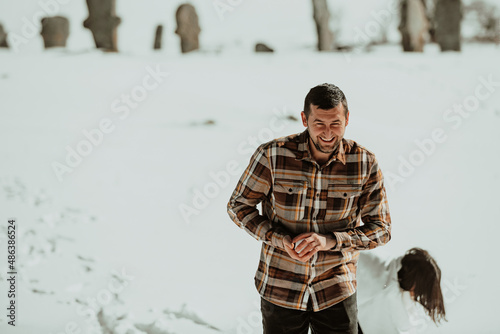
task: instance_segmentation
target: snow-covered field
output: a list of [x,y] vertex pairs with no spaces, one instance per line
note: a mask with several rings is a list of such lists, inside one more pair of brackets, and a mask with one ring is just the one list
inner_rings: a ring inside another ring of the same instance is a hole
[[[500,71],[497,66],[500,47],[464,44],[462,53],[441,54],[434,45],[427,45],[424,54],[403,54],[397,45],[380,46],[369,53],[321,54],[312,51],[314,34],[281,41],[286,51],[257,56],[247,48],[222,40],[223,50],[218,54],[215,33],[202,54],[179,55],[176,49],[152,53],[134,49],[129,43],[120,54],[104,54],[78,47],[40,52],[35,44],[25,45],[35,51],[0,51],[0,228],[0,302],[6,308],[6,225],[10,216],[18,220],[18,314],[15,328],[7,325],[7,316],[0,316],[0,333],[10,333],[108,333],[261,333],[259,295],[252,284],[261,245],[232,223],[226,213],[226,203],[253,150],[263,141],[304,130],[298,119],[306,92],[318,83],[329,82],[339,85],[347,95],[351,114],[346,134],[376,153],[385,175],[393,223],[393,240],[376,251],[394,257],[415,246],[425,248],[436,258],[443,272],[443,288],[449,321],[438,328],[418,318],[421,333],[499,333],[496,300],[500,295],[495,243],[499,233],[500,149]],[[221,24],[234,25],[237,15],[244,15],[246,2]],[[304,31],[313,27],[309,19],[297,23]],[[273,32],[277,42],[283,32]]]
[[[145,56],[91,53],[73,54],[56,51],[33,55],[0,54],[1,123],[1,150],[2,228],[8,217],[18,218],[19,228],[18,333],[60,333],[73,322],[83,329],[91,325],[90,309],[107,311],[109,320],[123,316],[118,310],[129,312],[122,322],[147,324],[162,318],[172,333],[200,333],[214,330],[190,321],[194,314],[208,324],[229,333],[259,332],[258,295],[252,284],[258,260],[259,244],[229,221],[224,206],[255,145],[270,138],[302,131],[302,124],[285,116],[298,117],[306,91],[317,83],[336,82],[348,96],[352,117],[345,136],[355,139],[376,153],[385,172],[393,222],[393,240],[380,251],[396,255],[415,245],[429,250],[441,266],[449,321],[436,331],[431,324],[424,332],[455,333],[477,332],[478,323],[482,325],[481,333],[497,333],[494,297],[499,295],[494,257],[498,226],[499,149],[500,133],[500,71],[492,66],[500,51],[491,47],[470,45],[460,54],[441,54],[431,49],[422,55],[401,55],[396,47],[379,48],[374,53],[353,55],[349,63],[344,55],[305,52],[292,55],[196,54],[166,59],[160,54]],[[453,112],[453,105],[464,104],[472,111],[463,113]],[[120,100],[122,94],[131,95],[131,108]],[[477,108],[472,104],[476,92],[482,97]],[[90,143],[83,131],[94,134],[95,145]],[[71,150],[88,155],[69,158]],[[95,134],[101,124],[108,133]],[[156,88],[140,89],[145,83]],[[177,329],[191,325],[191,331]]]

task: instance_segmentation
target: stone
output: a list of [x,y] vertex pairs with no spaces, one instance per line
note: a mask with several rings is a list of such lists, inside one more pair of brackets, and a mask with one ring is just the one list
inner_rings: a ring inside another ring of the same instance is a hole
[[183,4],[178,7],[176,14],[176,19],[177,27],[175,33],[180,36],[181,42],[181,49],[182,53],[187,53],[199,49],[199,35],[201,31],[198,20],[198,16],[194,7],[190,4]]
[[274,52],[274,50],[265,44],[263,43],[257,43],[255,47],[255,52],[270,52],[270,53]]
[[117,41],[117,26],[121,23],[121,19],[116,16],[116,4],[115,0],[86,0],[87,5],[89,12],[88,18],[84,21],[83,25],[91,31],[93,35],[96,47],[110,52],[118,52]]
[[41,32],[44,42],[44,48],[61,47],[66,47],[67,39],[69,35],[69,21],[66,17],[58,16],[52,17],[46,17],[42,18],[41,23],[42,28]]

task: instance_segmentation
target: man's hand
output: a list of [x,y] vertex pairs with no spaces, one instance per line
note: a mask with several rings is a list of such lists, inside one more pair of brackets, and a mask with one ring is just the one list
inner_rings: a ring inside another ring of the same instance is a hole
[[324,235],[313,232],[304,233],[297,236],[292,240],[290,236],[285,236],[283,243],[286,251],[289,255],[291,257],[302,262],[306,262],[310,260],[311,257],[319,251],[324,251],[332,249],[336,244],[335,238],[331,235]]
[[283,242],[285,250],[291,258],[298,260],[300,260],[300,256],[299,255],[294,249],[294,245],[290,236],[286,235],[284,239],[283,238]]

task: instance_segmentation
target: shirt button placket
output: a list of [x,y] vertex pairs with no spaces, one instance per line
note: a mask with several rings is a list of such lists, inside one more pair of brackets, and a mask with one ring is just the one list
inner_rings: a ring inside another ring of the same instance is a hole
[[314,224],[313,226],[313,230],[317,232],[317,229],[315,225],[316,221],[317,214],[319,209],[320,200],[321,184],[321,170],[317,170],[316,177],[316,183],[315,190],[316,194],[315,197],[313,215],[312,220]]
[[[319,197],[321,190],[321,169],[317,169],[316,180],[316,195],[314,209],[314,213],[312,219],[313,223],[312,226],[312,230],[316,232],[319,232],[317,226],[317,215],[319,211],[320,205],[320,195]],[[312,257],[311,262],[311,280],[315,275],[315,262],[317,258],[317,254],[316,254]],[[309,288],[311,288],[313,284],[309,284]]]
[[[313,211],[312,222],[312,231],[319,232],[316,224],[318,211],[319,211],[320,203],[321,181],[321,169],[317,167],[316,171],[316,175],[315,196],[314,203],[312,213]],[[312,291],[312,283],[311,283],[315,276],[315,262],[317,258],[317,253],[312,258],[310,263],[311,269],[310,276],[310,280],[308,283],[308,288]]]

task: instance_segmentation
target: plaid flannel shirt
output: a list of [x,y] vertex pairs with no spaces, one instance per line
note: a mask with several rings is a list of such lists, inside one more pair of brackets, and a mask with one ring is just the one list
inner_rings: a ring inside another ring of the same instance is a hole
[[[308,299],[312,298],[313,311],[319,311],[340,302],[356,292],[356,269],[359,250],[373,249],[390,241],[391,222],[382,175],[374,154],[351,140],[344,139],[336,152],[324,166],[317,165],[309,150],[309,135],[307,130],[302,133],[273,140],[260,146],[253,155],[248,166],[241,177],[228,203],[228,212],[232,220],[256,239],[263,241],[259,263],[255,278],[256,287],[262,297],[282,307],[306,311]],[[283,239],[285,235],[295,236],[310,231],[322,234],[333,234],[337,242],[333,249],[316,253],[307,263],[292,259],[284,250]],[[262,203],[262,215],[256,206]]]

